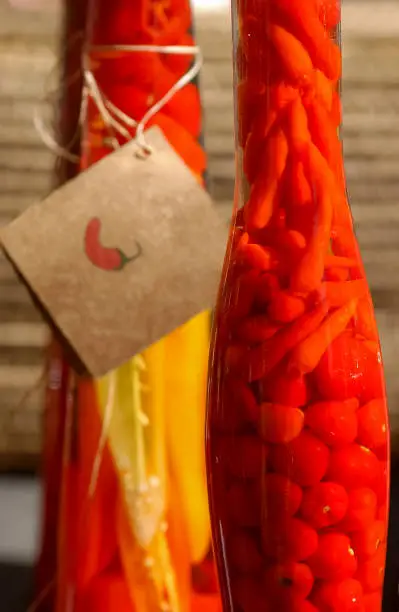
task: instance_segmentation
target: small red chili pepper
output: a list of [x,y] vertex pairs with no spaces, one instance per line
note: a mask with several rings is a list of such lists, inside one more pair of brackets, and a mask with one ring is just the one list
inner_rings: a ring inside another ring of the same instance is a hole
[[356,401],[348,400],[343,402],[330,401],[328,402],[320,402],[309,405],[305,413],[305,423],[313,432],[317,436],[327,445],[333,447],[341,446],[353,442],[356,438],[358,429],[357,416],[355,411],[358,404]]
[[342,533],[327,533],[320,536],[317,550],[308,561],[311,569],[316,578],[326,580],[342,580],[353,577],[357,569],[357,560],[353,549],[349,537]]
[[260,493],[261,499],[264,499],[264,504],[267,509],[268,516],[283,520],[295,514],[298,510],[301,504],[302,498],[302,489],[295,483],[285,476],[280,474],[268,473],[261,484]]
[[262,400],[284,405],[298,407],[304,406],[307,402],[309,397],[309,391],[307,381],[305,377],[289,371],[285,363],[281,366],[276,368],[269,376],[262,379],[261,384]]
[[357,580],[351,579],[340,581],[334,581],[321,583],[315,591],[312,598],[317,608],[321,612],[363,612],[363,595],[362,584]]
[[268,596],[275,606],[286,606],[289,610],[294,603],[305,600],[311,591],[313,586],[313,576],[309,566],[303,563],[287,562],[274,564],[267,568],[263,578]]
[[365,487],[361,487],[349,491],[348,495],[349,497],[348,510],[344,520],[341,524],[341,530],[349,532],[366,529],[367,527],[371,525],[375,518],[377,510],[377,498],[375,493],[372,489]]
[[339,23],[341,14],[340,7],[341,9],[340,3],[336,0],[316,0],[316,4],[318,9],[319,17],[321,21],[325,26],[327,30],[334,28]]
[[105,271],[115,271],[122,270],[128,263],[133,261],[140,257],[142,253],[142,247],[137,243],[137,251],[133,256],[129,257],[119,248],[104,247],[101,243],[100,239],[101,225],[101,220],[95,216],[87,224],[85,233],[84,242],[85,252],[87,257],[94,266]]
[[362,584],[365,593],[370,593],[382,589],[384,578],[385,561],[386,551],[386,545],[382,545],[374,556],[363,563],[360,564],[357,573],[356,577]]
[[304,426],[304,414],[299,408],[266,402],[261,404],[260,409],[258,428],[262,439],[266,442],[274,444],[290,442],[299,436]]
[[347,493],[343,486],[332,482],[321,482],[313,487],[305,489],[301,506],[301,515],[309,524],[318,529],[330,526],[342,520],[347,512],[349,502]]
[[371,449],[379,448],[383,446],[387,447],[388,437],[387,426],[386,422],[385,403],[383,399],[379,399],[373,400],[361,407],[358,413],[359,430],[358,435],[359,443]]
[[302,520],[295,518],[288,518],[284,520],[278,519],[274,517],[266,516],[267,522],[262,527],[262,537],[263,551],[266,556],[275,559],[283,561],[302,561],[315,554],[318,546],[318,536],[316,531]]
[[380,472],[379,471],[380,466],[377,458],[374,453],[368,449],[357,444],[349,444],[338,449],[334,449],[330,456],[330,463],[328,472],[328,476],[331,481],[341,484],[348,489],[360,487],[374,486]]
[[305,430],[295,439],[287,444],[274,445],[271,449],[270,454],[271,465],[275,471],[288,477],[298,484],[305,487],[314,485],[321,481],[327,471],[329,460],[329,451],[326,445],[317,438]]
[[380,592],[371,593],[364,596],[363,601],[365,609],[365,612],[380,612],[382,608],[382,596]]
[[352,546],[358,559],[362,561],[371,557],[375,554],[386,538],[386,528],[384,520],[376,520],[369,527],[364,530],[360,531],[354,533],[351,538]]
[[315,371],[315,382],[321,396],[328,400],[343,400],[358,397],[363,402],[382,397],[384,392],[382,385],[382,368],[378,355],[372,353],[366,345],[361,340],[343,333],[332,342],[320,361]]

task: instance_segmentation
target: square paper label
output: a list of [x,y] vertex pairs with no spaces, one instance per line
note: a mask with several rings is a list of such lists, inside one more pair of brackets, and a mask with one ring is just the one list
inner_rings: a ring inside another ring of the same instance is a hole
[[226,228],[215,210],[211,199],[169,144],[159,128],[151,128],[145,135],[154,152],[144,160],[135,142],[127,144],[105,158],[53,193],[42,202],[34,205],[2,231],[0,236],[4,250],[47,313],[92,376],[99,376],[116,367],[214,303],[227,236]]

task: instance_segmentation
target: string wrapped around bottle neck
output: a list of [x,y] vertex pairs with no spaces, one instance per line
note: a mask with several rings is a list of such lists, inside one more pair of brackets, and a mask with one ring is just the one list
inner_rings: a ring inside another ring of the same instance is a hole
[[[170,45],[166,46],[148,45],[98,45],[89,47],[82,59],[82,63],[84,87],[78,129],[84,124],[87,116],[88,99],[93,100],[106,127],[110,133],[110,145],[116,149],[120,145],[115,133],[128,140],[132,139],[128,128],[135,128],[135,134],[134,139],[145,156],[151,154],[152,150],[145,140],[145,129],[149,121],[182,89],[197,77],[203,64],[203,58],[199,46]],[[164,96],[150,107],[139,121],[135,120],[113,104],[102,91],[89,64],[90,53],[94,52],[155,53],[178,55],[193,55],[194,62],[187,72],[174,83]],[[58,156],[64,158],[73,163],[79,163],[80,158],[72,153],[70,148],[76,140],[77,133],[69,144],[64,147],[58,143],[44,123],[43,117],[38,108],[34,112],[34,125],[43,143]]]

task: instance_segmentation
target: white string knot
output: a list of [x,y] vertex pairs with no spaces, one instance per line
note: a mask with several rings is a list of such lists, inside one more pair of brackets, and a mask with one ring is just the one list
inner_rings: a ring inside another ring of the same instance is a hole
[[[126,140],[131,140],[131,129],[135,129],[135,135],[134,139],[139,149],[138,155],[144,158],[152,154],[152,149],[145,140],[145,129],[148,123],[179,91],[196,78],[200,71],[203,63],[202,55],[199,46],[170,45],[166,46],[148,45],[96,45],[89,48],[89,53],[84,55],[82,59],[84,86],[78,128],[86,122],[88,102],[89,98],[93,100],[104,124],[109,133],[108,144],[115,149],[120,147],[117,133]],[[192,55],[195,59],[191,67],[167,92],[164,96],[149,108],[142,118],[138,121],[126,114],[109,100],[99,86],[94,74],[89,65],[90,52],[108,52],[111,51],[131,53],[155,53],[175,55]],[[34,113],[34,125],[43,143],[58,156],[74,163],[80,162],[79,157],[70,152],[70,148],[76,140],[76,135],[66,147],[62,147],[56,140],[44,124],[43,117],[37,107]],[[44,99],[49,99],[47,94]]]

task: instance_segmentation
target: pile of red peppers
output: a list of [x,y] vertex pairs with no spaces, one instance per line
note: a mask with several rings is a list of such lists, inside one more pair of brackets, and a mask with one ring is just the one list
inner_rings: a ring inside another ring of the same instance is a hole
[[251,612],[381,612],[387,533],[389,468],[389,429],[381,355],[371,300],[353,229],[346,191],[339,129],[341,118],[340,95],[341,53],[338,35],[340,16],[340,0],[237,0],[234,4],[236,94],[236,134],[238,169],[235,208],[216,313],[210,372],[207,439],[208,475],[214,538],[224,609]]

